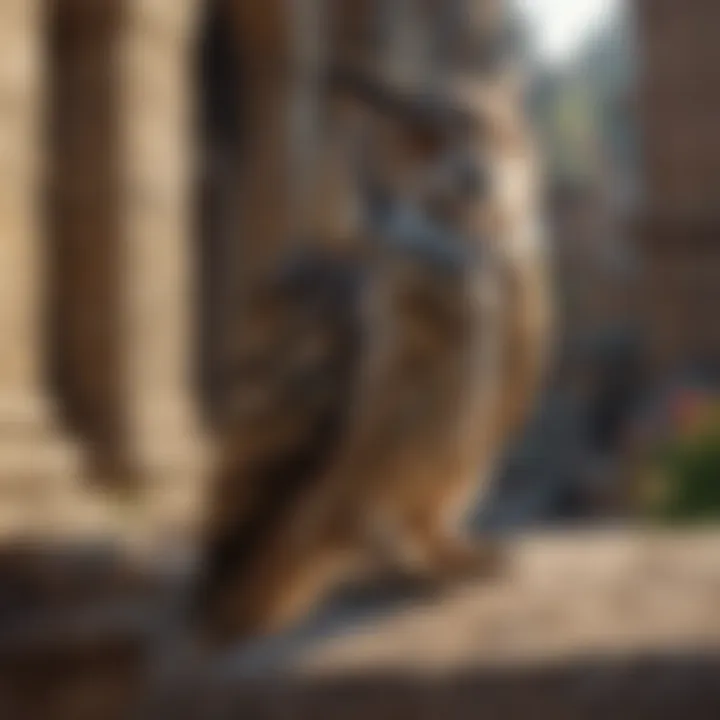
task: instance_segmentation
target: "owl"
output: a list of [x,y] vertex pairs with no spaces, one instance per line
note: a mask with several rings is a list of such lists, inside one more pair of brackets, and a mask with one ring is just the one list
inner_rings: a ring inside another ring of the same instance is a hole
[[386,567],[431,582],[478,577],[498,570],[502,553],[488,538],[474,538],[464,529],[467,514],[486,493],[499,457],[530,411],[547,366],[552,310],[539,204],[540,167],[523,112],[523,89],[504,15],[490,1],[417,1],[402,4],[412,16],[390,18],[380,4],[339,2],[334,7],[340,18],[328,32],[353,32],[353,43],[329,42],[319,97],[326,125],[301,240],[281,258],[274,271],[247,291],[245,312],[224,369],[224,420],[203,543],[203,560],[189,611],[192,625],[203,639],[214,643],[276,631],[298,620],[329,590],[358,575]]

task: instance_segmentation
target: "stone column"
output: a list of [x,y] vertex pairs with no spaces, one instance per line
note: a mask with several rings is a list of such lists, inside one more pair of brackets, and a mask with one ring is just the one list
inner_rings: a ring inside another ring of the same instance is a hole
[[44,511],[51,509],[63,480],[73,480],[76,464],[72,448],[61,441],[52,415],[51,404],[42,383],[44,349],[42,340],[43,296],[45,276],[45,250],[41,225],[43,110],[43,3],[38,0],[3,0],[0,9],[0,532],[31,532],[41,528],[48,518]]
[[120,251],[120,211],[118,173],[119,144],[117,122],[118,111],[117,42],[124,12],[119,0],[54,0],[48,13],[47,42],[49,56],[46,82],[48,111],[48,206],[47,239],[52,259],[50,312],[49,319],[54,381],[63,413],[82,437],[92,463],[92,476],[97,482],[122,462],[123,422],[119,382],[121,335],[119,331]]
[[193,311],[196,300],[192,247],[194,208],[192,189],[194,144],[192,91],[194,36],[198,3],[193,0],[172,3],[165,0],[128,0],[119,46],[119,114],[120,169],[121,315],[122,393],[126,425],[126,452],[131,469],[141,478],[153,508],[183,514],[191,509],[203,474],[204,444],[197,421],[195,390],[192,383]]

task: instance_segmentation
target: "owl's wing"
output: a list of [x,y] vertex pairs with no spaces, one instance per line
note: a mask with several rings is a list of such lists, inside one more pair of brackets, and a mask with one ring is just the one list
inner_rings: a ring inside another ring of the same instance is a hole
[[343,437],[362,350],[359,309],[362,268],[355,261],[317,252],[292,259],[263,291],[246,325],[237,329],[243,336],[225,377],[225,437],[221,461],[215,478],[204,546],[205,550],[198,602],[212,605],[223,593],[224,586],[241,575],[246,565],[323,473]]

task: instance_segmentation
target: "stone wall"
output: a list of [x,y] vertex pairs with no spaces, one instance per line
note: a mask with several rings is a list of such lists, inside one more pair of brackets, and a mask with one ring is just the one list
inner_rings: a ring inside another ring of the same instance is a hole
[[720,339],[715,332],[712,311],[717,299],[714,289],[720,284],[720,138],[717,131],[720,114],[718,47],[712,30],[720,19],[718,4],[708,0],[689,0],[681,5],[667,0],[636,0],[640,125],[642,140],[643,201],[638,231],[645,262],[647,275],[645,304],[652,352],[659,373],[699,363],[717,366],[720,359]]
[[648,220],[640,231],[644,241],[644,276],[643,312],[648,321],[650,352],[657,374],[663,377],[678,371],[696,371],[716,378],[720,359],[720,334],[714,311],[720,305],[720,219],[693,218],[684,220],[655,218]]

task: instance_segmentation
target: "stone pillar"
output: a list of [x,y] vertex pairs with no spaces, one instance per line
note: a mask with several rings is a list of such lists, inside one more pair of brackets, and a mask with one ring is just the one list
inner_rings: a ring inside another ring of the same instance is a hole
[[123,405],[126,423],[126,453],[130,467],[142,480],[152,507],[174,512],[173,501],[193,503],[203,472],[204,445],[196,419],[196,400],[192,377],[194,306],[196,299],[196,280],[191,252],[194,211],[192,188],[194,144],[192,67],[198,2],[168,2],[164,0],[127,0],[119,47],[119,85],[120,199],[121,316],[120,320]]
[[119,158],[117,41],[123,15],[120,0],[55,0],[48,15],[47,42],[49,57],[46,83],[48,99],[48,212],[47,234],[51,257],[49,333],[51,337],[52,376],[64,414],[86,443],[95,479],[101,479],[121,462],[123,451],[123,419],[121,411],[119,306],[118,297],[121,286],[120,257],[120,211],[118,173]]
[[72,479],[76,465],[72,448],[62,442],[53,419],[50,402],[42,383],[44,351],[42,339],[43,294],[45,277],[45,250],[41,225],[42,169],[44,4],[38,0],[4,0],[0,5],[0,462],[0,533],[41,530],[63,481]]

